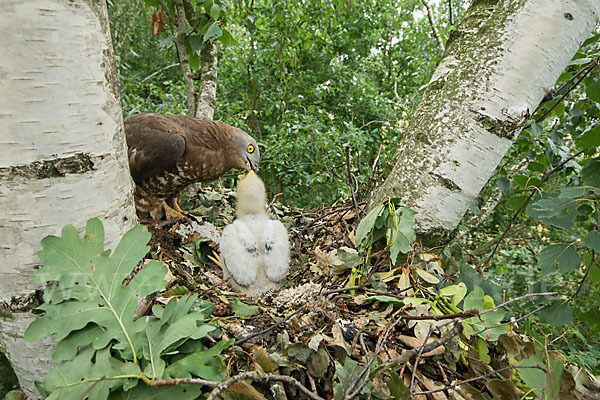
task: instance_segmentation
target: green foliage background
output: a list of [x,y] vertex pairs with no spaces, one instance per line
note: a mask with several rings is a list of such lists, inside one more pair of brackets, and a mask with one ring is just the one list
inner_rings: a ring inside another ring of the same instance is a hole
[[[416,0],[392,1],[337,1],[296,0],[292,1],[236,1],[222,6],[227,12],[227,29],[235,39],[236,44],[220,45],[219,76],[215,118],[245,129],[259,140],[262,156],[262,175],[270,192],[283,194],[280,200],[300,207],[327,204],[350,194],[345,162],[345,146],[350,145],[351,167],[361,186],[365,186],[374,174],[371,168],[382,144],[379,171],[384,168],[400,137],[403,123],[425,86],[440,54],[431,35],[431,28],[421,9],[422,3]],[[146,80],[148,76],[178,61],[171,37],[175,34],[169,23],[162,34],[154,37],[149,16],[156,8],[138,0],[108,1],[112,32],[119,68],[122,102],[125,116],[142,112],[187,113],[183,80],[178,66],[168,68]],[[440,10],[442,31],[451,27],[444,20],[445,10]],[[201,12],[206,2],[193,2]],[[199,79],[199,70],[193,74]]]

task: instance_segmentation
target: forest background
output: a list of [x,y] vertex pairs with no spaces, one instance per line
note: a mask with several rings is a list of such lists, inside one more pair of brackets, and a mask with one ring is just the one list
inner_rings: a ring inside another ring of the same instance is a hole
[[[245,129],[257,139],[261,147],[261,173],[271,197],[292,208],[311,210],[350,197],[354,189],[348,182],[348,172],[356,177],[360,197],[366,199],[371,188],[383,180],[408,121],[427,85],[448,39],[471,2],[461,1],[326,1],[304,0],[275,1],[241,0],[224,3],[217,0],[197,1],[198,24],[184,32],[193,81],[200,82],[201,52],[208,42],[218,43],[218,84],[214,119]],[[559,291],[561,299],[520,324],[529,336],[551,349],[561,350],[568,360],[600,375],[600,269],[597,263],[600,240],[597,204],[600,162],[598,158],[600,102],[599,35],[593,35],[583,45],[538,110],[532,110],[525,128],[458,229],[458,239],[437,250],[447,274],[452,274],[467,263],[476,265],[493,253],[486,271],[489,283],[486,290],[503,292],[509,298],[532,292]],[[178,32],[170,21],[160,0],[108,0],[110,26],[119,75],[120,93],[124,117],[143,112],[189,114],[186,90],[174,41]],[[231,173],[221,183],[232,188],[235,179]],[[540,303],[524,305],[520,314],[534,310]]]

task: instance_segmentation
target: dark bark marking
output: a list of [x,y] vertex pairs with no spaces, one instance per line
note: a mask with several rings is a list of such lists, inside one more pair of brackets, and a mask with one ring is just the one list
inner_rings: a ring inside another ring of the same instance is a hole
[[23,177],[29,179],[42,179],[56,177],[63,177],[68,174],[83,174],[90,171],[93,171],[95,162],[98,158],[94,157],[87,153],[78,153],[72,156],[62,158],[47,160],[35,161],[29,164],[9,167],[0,168],[0,180],[11,180],[15,177]]

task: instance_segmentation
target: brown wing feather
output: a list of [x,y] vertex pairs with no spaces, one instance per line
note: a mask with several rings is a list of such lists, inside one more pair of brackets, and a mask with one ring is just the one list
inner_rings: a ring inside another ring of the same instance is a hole
[[163,120],[155,114],[143,114],[126,118],[124,122],[128,151],[129,162],[131,174],[135,182],[139,183],[165,170],[173,168],[182,157],[185,151],[185,141],[183,137],[176,133],[177,129],[170,129],[168,122]]

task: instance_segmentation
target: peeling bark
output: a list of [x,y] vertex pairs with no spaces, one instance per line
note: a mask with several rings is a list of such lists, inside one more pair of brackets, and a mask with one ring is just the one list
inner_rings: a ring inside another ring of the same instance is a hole
[[51,0],[5,0],[0,18],[0,36],[6,39],[0,50],[0,149],[0,236],[2,240],[0,247],[0,348],[11,362],[23,389],[30,399],[39,398],[32,381],[43,379],[50,366],[50,356],[54,348],[52,341],[24,342],[22,333],[35,317],[28,311],[38,303],[37,287],[31,279],[39,262],[36,254],[40,249],[40,239],[51,234],[58,235],[65,224],[70,223],[82,230],[90,217],[101,217],[105,226],[108,247],[114,248],[123,233],[136,223],[132,192],[133,186],[129,175],[113,53],[104,2]]
[[386,196],[400,197],[405,205],[418,211],[415,226],[426,244],[441,244],[447,242],[469,206],[479,193],[520,131],[519,123],[530,111],[534,110],[555,82],[581,44],[599,22],[600,4],[597,0],[484,0],[473,2],[458,28],[450,36],[444,56],[430,81],[429,85],[407,128],[392,162],[393,167],[386,181],[373,191],[370,201],[371,208]]
[[213,119],[216,106],[216,93],[217,83],[218,61],[218,55],[217,44],[214,42],[206,42],[201,52],[201,79],[197,109],[195,116],[199,118],[211,120]]

